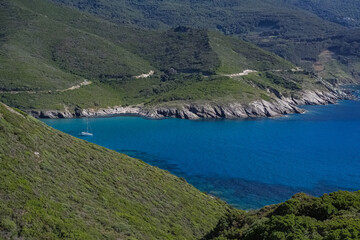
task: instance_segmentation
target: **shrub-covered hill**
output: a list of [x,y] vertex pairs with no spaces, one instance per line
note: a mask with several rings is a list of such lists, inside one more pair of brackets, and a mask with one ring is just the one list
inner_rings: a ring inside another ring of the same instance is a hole
[[167,172],[148,165],[141,161],[70,136],[49,127],[37,120],[21,112],[16,111],[0,103],[0,239],[162,239],[193,239],[200,238],[212,229],[229,208],[225,203],[201,192],[181,179],[174,176]]
[[[151,0],[143,1],[118,0],[114,1],[104,0],[91,1],[71,0],[52,0],[59,3],[72,6],[85,12],[89,12],[110,21],[149,28],[162,29],[181,25],[199,28],[216,29],[226,34],[237,35],[298,65],[305,67],[309,70],[313,70],[313,65],[320,58],[319,54],[335,45],[340,48],[349,46],[349,42],[343,39],[344,35],[353,35],[360,23],[360,3],[356,0],[348,0],[344,1],[338,0],[250,0],[233,0],[221,1],[217,0],[187,1],[170,0],[158,1]],[[352,81],[360,81],[358,74],[360,67],[358,66],[359,58],[351,56],[358,51],[350,47],[350,52],[341,55],[335,52],[333,64],[325,64],[331,74],[325,75],[328,79],[345,82]],[[358,37],[350,42],[359,45],[360,40]],[[337,69],[333,71],[334,64],[336,69],[341,68],[341,75]]]
[[360,191],[354,192],[339,191],[331,194],[326,194],[319,198],[311,197],[302,193],[297,194],[287,201],[277,205],[269,206],[259,210],[247,213],[243,212],[232,212],[227,216],[220,220],[216,228],[203,239],[216,239],[220,240],[231,239],[257,240],[284,239],[327,239],[329,240],[360,239]]
[[[288,96],[292,94],[284,86],[296,85],[291,91],[295,92],[305,87],[316,88],[314,76],[308,72],[290,72],[295,66],[287,61],[250,43],[212,31],[183,27],[178,27],[166,30],[149,30],[113,23],[69,7],[59,5],[47,0],[12,0],[1,1],[0,42],[0,101],[23,110],[63,110],[67,108],[72,111],[75,107],[86,108],[96,108],[143,104],[148,105],[178,101],[206,101],[215,100],[219,102],[235,101],[245,103],[261,99],[270,99],[274,96],[265,89],[269,87]],[[258,73],[243,79],[231,79],[223,75],[243,72],[245,69],[257,70]],[[147,78],[135,77],[153,72],[155,73]],[[280,80],[275,82],[270,75]],[[274,72],[266,75],[266,71]]]

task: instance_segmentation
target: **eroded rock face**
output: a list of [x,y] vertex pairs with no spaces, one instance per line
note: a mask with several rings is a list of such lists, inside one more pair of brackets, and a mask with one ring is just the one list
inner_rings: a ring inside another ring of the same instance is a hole
[[339,89],[328,88],[328,91],[322,91],[316,90],[312,91],[308,90],[300,93],[298,98],[292,97],[285,97],[280,94],[278,94],[276,99],[271,101],[257,100],[248,104],[243,104],[235,102],[225,104],[213,103],[185,103],[175,106],[150,106],[152,107],[136,106],[123,107],[119,106],[99,109],[84,109],[76,108],[72,111],[67,110],[61,111],[32,111],[29,113],[38,118],[62,118],[85,117],[98,117],[120,115],[136,115],[154,119],[169,118],[176,118],[196,120],[197,119],[210,119],[225,118],[229,119],[244,118],[267,117],[278,117],[286,114],[301,113],[305,111],[297,106],[302,105],[319,105],[332,104],[341,99],[353,99],[352,95]]
[[237,102],[226,104],[209,103],[201,104],[196,103],[190,104],[184,104],[180,107],[155,107],[148,109],[143,109],[139,113],[139,115],[151,118],[159,118],[170,117],[188,119],[202,119],[227,118],[231,119],[238,118],[273,117],[281,116],[287,114],[298,113],[302,113],[305,111],[297,106],[302,105],[317,105],[334,104],[337,100],[344,99],[352,99],[351,95],[340,90],[333,90],[331,91],[308,91],[302,92],[301,97],[299,98],[288,97],[288,98],[282,96],[272,101],[258,100],[246,105]]
[[33,116],[39,118],[50,118],[54,119],[59,118],[72,118],[74,117],[74,113],[73,113],[68,110],[61,111],[53,110],[47,110],[45,111],[30,111],[29,113]]
[[139,107],[125,107],[117,106],[117,107],[97,109],[84,109],[80,110],[80,117],[100,117],[104,116],[121,115],[130,115],[134,114],[137,115],[141,112],[141,108]]

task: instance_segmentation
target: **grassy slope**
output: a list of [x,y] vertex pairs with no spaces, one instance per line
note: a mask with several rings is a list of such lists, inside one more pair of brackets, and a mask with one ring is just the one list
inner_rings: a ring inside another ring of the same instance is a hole
[[183,180],[157,168],[149,166],[141,161],[75,138],[55,130],[29,116],[13,111],[0,103],[0,237],[23,237],[27,239],[129,239],[192,239],[201,237],[213,227],[228,207],[222,202],[200,192]]
[[[64,88],[69,86],[73,83],[82,81],[81,77],[73,75],[63,71],[52,64],[49,63],[44,55],[48,54],[45,48],[37,51],[33,48],[43,48],[40,44],[43,39],[38,39],[34,36],[29,35],[28,29],[31,28],[31,22],[34,21],[35,16],[28,11],[12,6],[9,2],[1,1],[0,15],[1,21],[0,20],[1,32],[0,37],[1,41],[0,56],[0,72],[1,70],[0,81],[2,90],[10,90],[43,89]],[[39,31],[34,27],[34,35]],[[40,51],[43,54],[36,54]]]
[[349,192],[341,191],[333,193],[324,195],[320,198],[311,197],[305,194],[297,194],[292,199],[280,204],[266,207],[257,211],[248,213],[242,212],[233,212],[219,222],[216,228],[203,239],[215,239],[219,240],[232,239],[254,240],[287,239],[325,239],[329,240],[360,239],[360,191],[356,192]]
[[[148,62],[123,48],[97,35],[87,32],[82,29],[76,28],[76,24],[71,24],[74,18],[80,18],[86,23],[87,16],[81,16],[78,12],[54,6],[42,1],[3,1],[1,11],[2,48],[0,53],[1,69],[1,85],[3,90],[42,89],[49,90],[65,88],[81,81],[85,78],[98,78],[100,74],[117,75],[134,75],[148,72],[152,68]],[[101,22],[97,22],[97,27],[101,27]]]
[[236,38],[230,37],[226,37],[220,33],[214,32],[210,32],[210,43],[212,47],[219,57],[221,62],[221,66],[217,69],[218,73],[234,73],[241,72],[247,69],[258,70],[256,71],[276,70],[274,69],[283,70],[287,70],[295,67],[290,63],[272,53],[268,52],[253,45],[244,41],[240,41]]

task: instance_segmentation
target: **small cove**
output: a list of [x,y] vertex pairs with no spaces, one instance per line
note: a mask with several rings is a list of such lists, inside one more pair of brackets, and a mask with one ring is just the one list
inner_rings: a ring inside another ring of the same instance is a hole
[[135,117],[89,118],[94,137],[83,137],[78,135],[86,128],[86,119],[42,119],[50,126],[72,135],[140,159],[154,166],[167,170],[176,175],[184,178],[200,190],[219,197],[234,206],[243,209],[253,209],[286,200],[299,191],[318,196],[332,191],[343,190],[360,190],[360,101],[341,101],[337,104],[324,106],[305,106],[307,114],[296,114],[274,119],[238,120],[194,121],[175,119],[152,120]]

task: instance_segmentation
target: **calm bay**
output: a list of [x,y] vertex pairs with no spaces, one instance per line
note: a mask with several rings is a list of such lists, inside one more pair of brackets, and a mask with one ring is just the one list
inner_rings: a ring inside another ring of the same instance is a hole
[[90,137],[83,137],[79,135],[86,127],[86,119],[42,119],[46,124],[69,134],[140,159],[154,166],[167,170],[176,175],[185,179],[199,189],[216,196],[241,209],[253,209],[287,200],[295,193],[302,192],[317,196],[333,191],[342,190],[360,190],[360,101],[341,101],[337,104],[324,106],[305,106],[307,113],[272,119],[238,120],[194,121],[175,119],[153,120],[128,116],[88,119],[94,136]]

